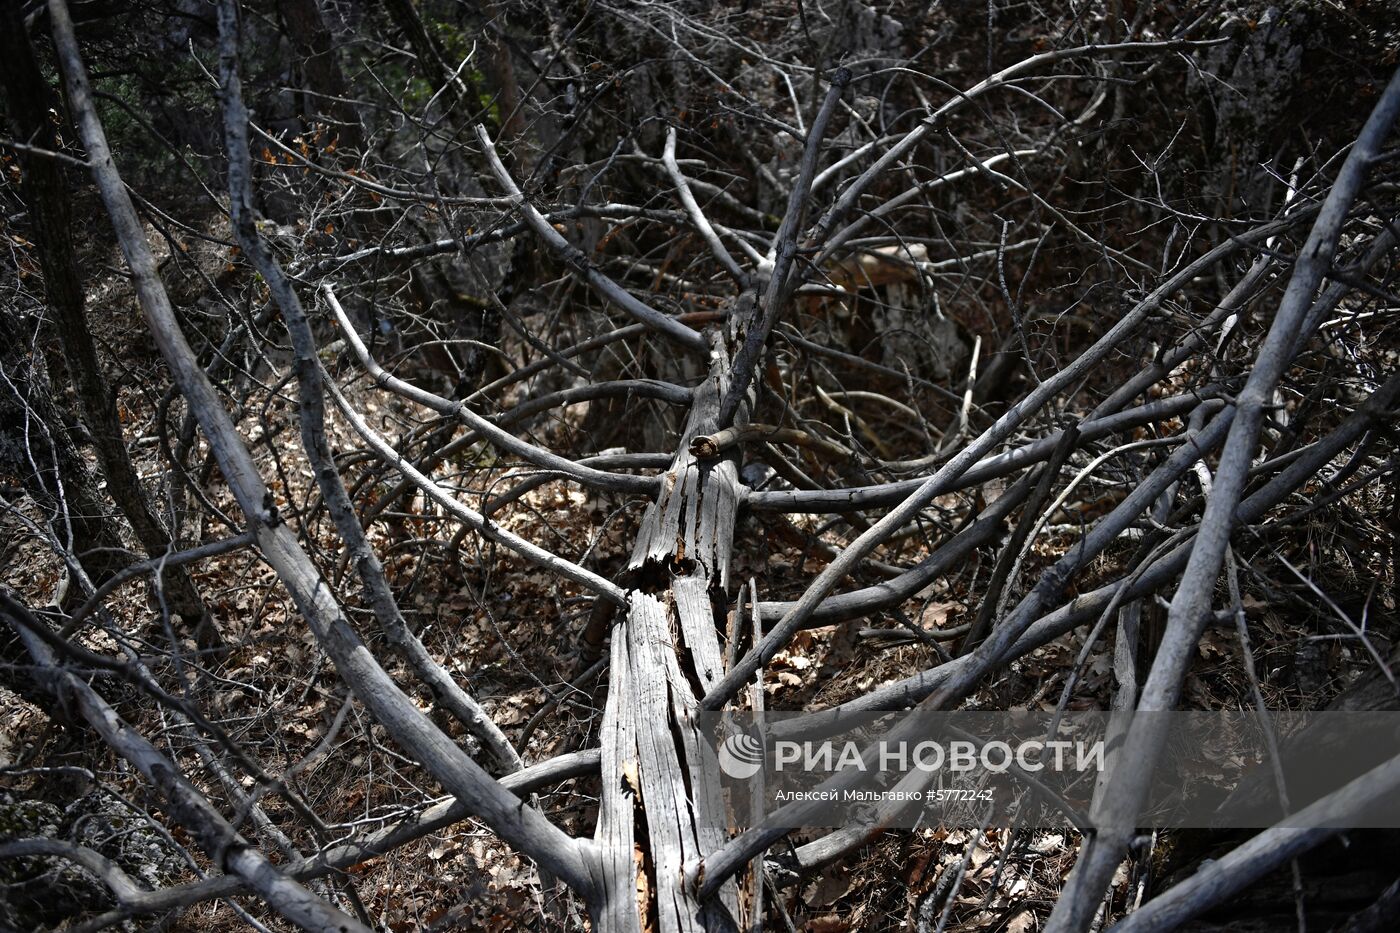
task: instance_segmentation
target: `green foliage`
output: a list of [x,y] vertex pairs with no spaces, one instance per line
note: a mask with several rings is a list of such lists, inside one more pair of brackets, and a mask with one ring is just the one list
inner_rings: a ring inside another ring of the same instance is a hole
[[[192,162],[196,152],[187,144],[172,144],[159,123],[167,121],[204,122],[214,117],[201,65],[188,54],[171,56],[161,61],[159,74],[148,73],[146,66],[109,75],[96,82],[96,105],[114,151],[122,154],[121,168],[142,183],[158,185],[186,172],[185,165]],[[217,67],[212,58],[202,64],[209,68]]]
[[[499,126],[501,118],[499,107],[492,94],[485,90],[488,85],[485,75],[475,64],[481,53],[481,46],[467,30],[449,20],[425,18],[424,26],[440,50],[447,68],[453,72],[466,60],[471,59],[461,70],[461,77],[467,86],[477,92],[477,105],[494,125]],[[436,90],[423,77],[411,76],[404,103],[420,107],[426,104]]]

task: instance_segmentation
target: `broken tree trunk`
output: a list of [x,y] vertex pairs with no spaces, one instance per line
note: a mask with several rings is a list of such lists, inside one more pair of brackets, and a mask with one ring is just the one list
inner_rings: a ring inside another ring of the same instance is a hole
[[[725,615],[736,518],[742,495],[734,458],[700,461],[690,450],[690,439],[717,431],[721,402],[730,386],[730,363],[737,340],[733,324],[713,334],[709,376],[697,390],[676,453],[656,501],[647,508],[628,567],[629,607],[612,632],[610,681],[602,728],[602,801],[596,837],[600,847],[604,909],[598,918],[599,931],[640,931],[645,914],[648,928],[670,933],[737,929],[738,893],[733,881],[721,888],[718,896],[701,903],[688,879],[689,871],[727,840],[725,804],[702,759],[703,738],[695,721],[701,697],[720,681],[725,669],[719,633]],[[734,313],[729,321],[746,320],[747,314]],[[748,292],[738,302],[753,303]],[[738,415],[747,418],[747,403]]]

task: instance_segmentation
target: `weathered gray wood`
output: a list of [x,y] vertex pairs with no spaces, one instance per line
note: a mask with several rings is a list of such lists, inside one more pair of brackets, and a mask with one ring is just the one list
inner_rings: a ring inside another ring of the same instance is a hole
[[627,642],[615,633],[611,648],[609,686],[600,733],[602,789],[600,810],[595,835],[599,856],[594,872],[596,886],[601,894],[601,906],[595,918],[599,929],[613,933],[640,933],[640,920],[637,864],[634,857],[636,824],[634,810],[641,803],[637,798],[638,754],[636,744],[635,710],[631,704],[632,685]]
[[698,854],[699,844],[686,788],[685,768],[671,730],[673,692],[682,687],[672,645],[669,608],[664,601],[641,593],[633,596],[633,609],[624,628],[635,689],[630,694],[637,725],[638,775],[649,840],[648,852],[652,861],[651,881],[654,886],[659,928],[664,932],[701,930],[697,911],[682,888],[683,867]]
[[[652,903],[638,905],[644,913],[654,904],[659,928],[664,933],[737,929],[738,891],[732,881],[707,902],[701,902],[686,880],[702,860],[725,843],[727,818],[721,793],[705,765],[705,740],[695,723],[701,696],[723,678],[724,660],[716,602],[726,604],[735,522],[742,497],[736,465],[731,459],[700,461],[690,452],[689,439],[716,430],[720,401],[727,390],[730,333],[713,334],[709,377],[697,389],[671,468],[663,476],[657,501],[646,510],[626,573],[632,587],[628,609],[614,629],[609,695],[604,714],[602,767],[604,796],[596,838],[614,877],[607,880],[614,895],[626,887],[625,872],[632,868],[633,839],[650,857],[641,889]],[[612,904],[604,915],[615,924],[601,929],[634,931],[638,910],[628,915]],[[643,815],[641,820],[627,805],[629,798]],[[645,827],[646,841],[633,837]],[[747,404],[738,415],[747,418]]]
[[720,680],[724,670],[724,659],[715,624],[714,610],[706,580],[692,576],[680,576],[674,581],[671,588],[677,620],[682,639],[689,648],[696,678],[703,690],[708,691]]

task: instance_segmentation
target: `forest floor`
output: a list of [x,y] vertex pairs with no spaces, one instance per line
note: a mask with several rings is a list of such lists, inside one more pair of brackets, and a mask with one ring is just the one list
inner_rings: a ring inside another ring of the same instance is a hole
[[[456,525],[436,507],[412,496],[370,530],[410,623],[445,669],[460,680],[515,742],[545,701],[555,704],[519,749],[527,763],[596,744],[607,674],[581,681],[591,662],[582,643],[589,602],[570,586],[473,537],[455,540]],[[297,766],[289,782],[328,823],[346,830],[388,821],[440,799],[435,783],[391,747],[344,690],[269,569],[252,552],[242,551],[198,564],[195,575],[230,647],[224,655],[201,657],[190,640],[182,662],[204,667],[216,687],[200,698],[213,718],[274,775]],[[985,834],[940,828],[886,834],[789,891],[783,904],[797,929],[815,931],[934,929],[1023,933],[1035,929],[1073,864],[1073,835],[992,827]],[[348,872],[371,917],[391,929],[537,929],[522,919],[555,893],[542,890],[537,872],[470,819]],[[861,635],[869,620],[804,631],[771,663],[766,681],[769,710],[821,709],[939,662],[930,645]],[[606,575],[625,561],[644,503],[601,500],[555,482],[529,493],[497,515],[504,527]],[[1317,622],[1281,598],[1252,592],[1246,601],[1255,658],[1270,705],[1290,709],[1333,692],[1362,659],[1338,640],[1304,654]],[[120,409],[139,470],[152,482],[162,473],[155,414],[166,383],[123,279],[112,276],[90,296],[100,338],[121,373]],[[1111,645],[1103,640],[1077,669],[1084,636],[1077,632],[1023,658],[967,704],[969,708],[1054,710],[1069,678],[1076,678],[1074,708],[1106,708],[1111,687]],[[100,779],[149,803],[120,760],[83,731],[67,728],[0,687],[0,763],[97,763]],[[307,517],[318,507],[310,472],[298,453],[273,456],[257,440],[297,432],[295,405],[282,373],[258,373],[261,386],[239,417],[284,511]],[[764,598],[791,598],[826,560],[801,544],[802,528],[751,515],[739,524],[734,579],[756,578]],[[0,579],[39,606],[52,604],[63,585],[47,545],[10,515],[0,518]],[[1231,631],[1213,630],[1204,637],[1185,698],[1195,708],[1247,708],[1251,685],[1239,680],[1241,645]],[[215,802],[228,799],[166,715],[119,692],[118,707],[183,762]],[[145,585],[131,582],[108,599],[109,612],[135,652],[163,635]],[[335,371],[352,405],[393,438],[417,416],[396,399],[352,378],[352,364],[342,359]],[[379,642],[323,513],[308,544],[372,644]],[[475,504],[520,474],[479,450],[438,472]],[[576,778],[541,796],[541,807],[571,832],[587,834],[596,816],[596,781]],[[925,592],[916,624],[934,634],[971,621],[976,595],[941,582]],[[1041,537],[1020,577],[1028,584],[1074,540],[1075,524],[1103,506],[1092,497],[1067,508],[1063,530]],[[1333,559],[1346,549],[1346,529],[1302,526],[1295,547],[1304,564]],[[224,903],[194,907],[167,930],[208,931],[243,928],[242,920]],[[541,441],[568,448],[588,411],[576,406],[566,419],[538,427]],[[1163,839],[1153,864],[1158,880],[1200,854]],[[1154,880],[1121,871],[1115,883],[1118,910],[1141,897]],[[170,657],[152,653],[152,670],[163,682],[179,684],[186,673]],[[342,456],[361,447],[342,419],[332,417],[333,447]],[[202,489],[226,515],[238,512],[216,472]],[[1355,493],[1353,514],[1379,516],[1383,503],[1374,489]],[[473,741],[421,691],[414,698],[455,737]],[[1077,583],[1086,589],[1117,573],[1112,552]],[[294,816],[282,798],[270,793],[261,802],[274,823]],[[90,628],[86,645],[115,655],[122,649],[111,636]],[[1351,565],[1349,574],[1384,579],[1388,568]],[[957,896],[946,904],[937,890],[961,872]],[[198,530],[205,540],[237,533],[213,524]],[[897,556],[907,564],[926,554],[915,544]],[[407,690],[415,682],[403,666],[390,667]],[[284,926],[249,906],[270,929]],[[1148,626],[1160,625],[1160,611],[1150,608]],[[523,349],[507,342],[501,349],[516,358]],[[369,498],[390,488],[377,478]]]

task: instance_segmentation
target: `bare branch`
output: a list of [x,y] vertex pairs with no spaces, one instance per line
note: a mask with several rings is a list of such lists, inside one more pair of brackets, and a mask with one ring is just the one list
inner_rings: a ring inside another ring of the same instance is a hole
[[475,130],[493,174],[521,213],[530,229],[560,258],[582,275],[600,295],[656,332],[694,352],[705,352],[709,347],[702,336],[675,320],[641,302],[594,266],[579,250],[568,243],[529,202],[509,174],[484,127],[478,125]]

